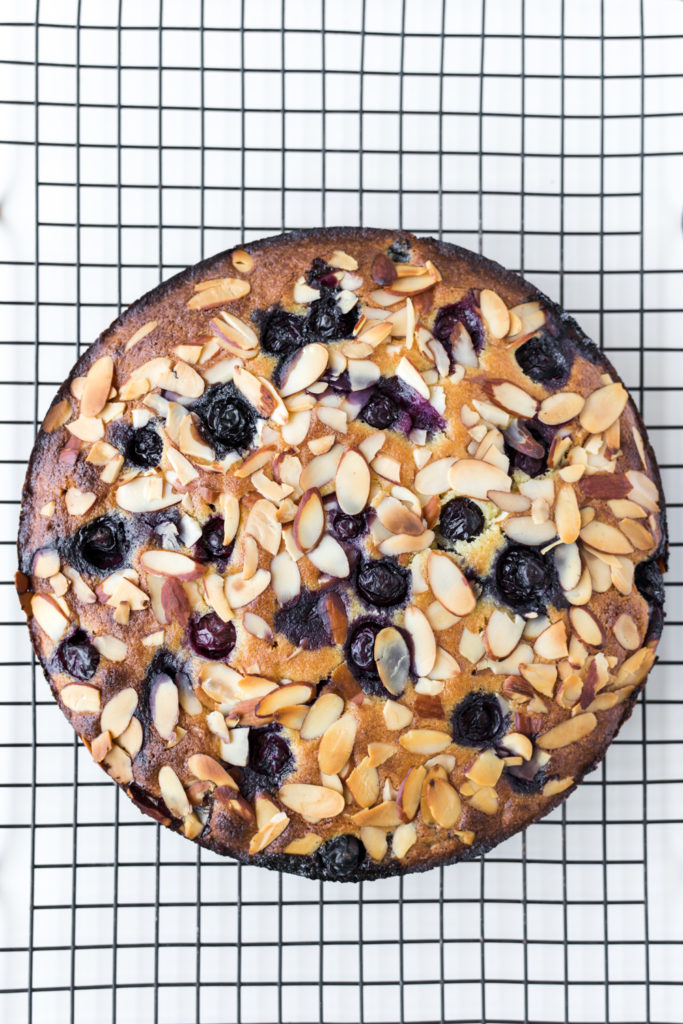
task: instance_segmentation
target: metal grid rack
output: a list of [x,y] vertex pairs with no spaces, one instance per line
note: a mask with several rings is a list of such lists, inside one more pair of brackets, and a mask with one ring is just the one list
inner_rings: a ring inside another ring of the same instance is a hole
[[[628,1022],[683,1022],[683,808],[681,661],[681,351],[683,251],[677,195],[683,168],[683,5],[677,0],[344,0],[164,0],[160,2],[77,0],[6,1],[0,8],[0,259],[2,600],[0,690],[0,1018],[7,1021],[246,1022]],[[129,301],[186,264],[243,239],[317,223],[399,226],[457,241],[521,270],[570,310],[605,348],[639,401],[660,458],[670,503],[672,545],[666,633],[647,693],[600,767],[565,807],[476,863],[361,886],[323,884],[241,867],[199,850],[138,815],[75,740],[37,673],[11,584],[19,488],[37,423],[76,356]]]

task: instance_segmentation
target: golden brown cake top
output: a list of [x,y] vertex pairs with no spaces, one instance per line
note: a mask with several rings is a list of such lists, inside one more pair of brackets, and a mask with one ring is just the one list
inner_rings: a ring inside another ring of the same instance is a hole
[[598,759],[623,720],[653,662],[661,621],[661,559],[665,548],[658,474],[640,419],[615,371],[571,319],[525,282],[467,251],[401,233],[329,229],[256,242],[192,268],[133,305],[81,359],[45,418],[29,467],[22,510],[19,585],[36,649],[62,707],[96,759],[147,812],[218,851],[321,877],[359,878],[421,868],[483,850],[551,809]]

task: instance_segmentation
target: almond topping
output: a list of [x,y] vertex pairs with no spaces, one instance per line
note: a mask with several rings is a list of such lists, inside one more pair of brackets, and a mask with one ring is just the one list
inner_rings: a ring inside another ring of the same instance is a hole
[[51,433],[55,431],[65,424],[71,416],[73,411],[68,399],[63,399],[51,407],[43,420],[42,428],[47,433]]
[[414,487],[420,494],[429,495],[436,495],[444,493],[450,489],[449,472],[456,461],[454,457],[446,457],[429,463],[415,475]]
[[395,857],[402,860],[417,841],[417,831],[416,826],[412,823],[404,823],[396,828],[393,833],[392,842],[392,851]]
[[539,692],[545,696],[552,697],[553,695],[558,672],[556,665],[540,664],[520,664],[519,668],[522,676]]
[[225,582],[225,588],[226,596],[231,607],[235,609],[242,607],[252,602],[269,586],[271,579],[271,572],[259,568],[248,581],[239,575],[233,575],[228,577]]
[[249,293],[251,289],[249,283],[241,279],[227,277],[203,281],[194,285],[195,293],[186,304],[189,310],[198,310],[207,308],[236,300],[243,297]]
[[503,532],[512,540],[518,543],[531,546],[538,546],[547,544],[556,537],[556,525],[550,521],[535,522],[532,516],[517,516],[505,520],[502,524]]
[[629,395],[621,383],[611,383],[591,393],[587,399],[579,417],[579,421],[582,427],[592,434],[598,434],[606,430],[620,417],[626,405]]
[[499,779],[504,767],[504,761],[495,754],[493,750],[489,749],[481,753],[475,760],[466,773],[467,778],[477,785],[487,787],[494,787]]
[[83,714],[98,713],[100,709],[100,691],[93,686],[82,684],[68,684],[59,692],[59,697],[65,707],[74,712]]
[[348,449],[342,456],[338,465],[335,478],[335,488],[338,501],[342,511],[350,515],[358,514],[365,508],[370,494],[371,476],[367,462],[361,453],[354,449]]
[[569,613],[571,624],[574,630],[581,640],[590,646],[601,646],[604,642],[605,637],[601,626],[598,621],[592,613],[586,609],[581,607],[573,607]]
[[95,361],[92,365],[86,377],[80,404],[80,417],[95,417],[104,409],[108,399],[112,384],[114,364],[111,356],[105,355]]
[[303,493],[293,523],[293,535],[298,547],[305,553],[311,550],[317,546],[324,532],[325,516],[321,496],[317,488],[312,488]]
[[473,610],[476,604],[476,600],[468,582],[455,562],[447,555],[431,551],[428,557],[427,565],[429,584],[435,598],[452,614],[460,616],[466,615]]
[[404,822],[412,821],[418,810],[422,788],[427,772],[424,766],[420,765],[411,767],[404,777],[400,785],[397,797],[397,808],[399,816]]
[[582,572],[582,566],[578,546],[574,543],[564,543],[554,548],[553,555],[561,587],[565,591],[570,591],[578,585]]
[[272,587],[278,602],[283,605],[297,597],[301,590],[301,577],[296,563],[285,550],[272,559],[270,566]]
[[458,493],[473,498],[485,500],[489,490],[511,491],[512,480],[502,469],[481,460],[467,459],[461,459],[451,466],[448,475],[448,480],[451,488]]
[[634,651],[639,647],[641,642],[640,631],[636,623],[630,615],[622,613],[617,619],[614,625],[614,634],[618,642],[625,650]]
[[430,400],[430,390],[423,377],[413,364],[404,355],[401,359],[395,371],[396,375],[402,379],[422,397],[428,401]]
[[172,768],[168,765],[164,765],[159,772],[158,779],[162,797],[170,813],[177,818],[184,818],[191,813],[191,805],[180,780]]
[[538,418],[542,422],[549,425],[559,425],[567,422],[579,415],[585,404],[585,399],[579,394],[571,392],[558,392],[548,397],[541,402]]
[[399,744],[412,754],[432,755],[439,753],[452,743],[451,736],[439,730],[423,729],[413,729],[403,734],[399,739]]
[[413,658],[415,671],[418,676],[427,676],[433,668],[436,660],[436,642],[431,624],[423,612],[415,606],[409,606],[405,612],[405,627],[410,635],[413,645]]
[[323,693],[314,703],[309,710],[300,729],[300,736],[302,740],[316,739],[324,734],[334,722],[339,719],[344,709],[344,701],[340,696],[334,693]]
[[646,551],[654,546],[654,540],[652,535],[641,523],[629,518],[620,521],[619,527],[636,549]]
[[347,712],[327,729],[320,742],[318,754],[318,760],[321,772],[327,775],[333,775],[341,771],[351,755],[357,731],[357,721],[353,714]]
[[343,795],[327,787],[303,784],[285,784],[279,791],[279,798],[286,807],[310,821],[315,822],[338,816],[344,810],[345,804]]
[[350,570],[348,558],[342,546],[331,535],[326,534],[314,550],[308,552],[308,557],[312,564],[321,572],[336,578],[344,578],[348,577]]
[[380,787],[379,774],[376,768],[370,765],[369,758],[365,757],[356,767],[346,780],[347,785],[358,805],[363,808],[371,807],[378,800]]
[[141,555],[140,562],[144,569],[153,574],[166,577],[171,577],[182,580],[193,580],[204,573],[204,568],[189,557],[180,553],[161,549],[150,549]]
[[69,620],[55,600],[48,595],[36,594],[31,599],[31,610],[34,617],[39,626],[54,642],[61,639],[69,625]]
[[509,412],[527,419],[533,418],[538,408],[538,402],[530,395],[520,387],[507,381],[494,381],[489,384],[491,392],[497,404]]
[[577,540],[581,527],[581,519],[576,495],[572,486],[564,483],[559,489],[557,493],[555,507],[555,519],[558,535],[564,544],[570,544]]
[[410,669],[410,653],[402,634],[394,627],[386,627],[377,634],[374,645],[374,658],[379,677],[386,690],[395,696],[400,696],[404,691],[408,681]]
[[227,786],[230,788],[238,789],[234,780],[218,761],[206,754],[194,754],[188,758],[188,769],[198,780],[214,782],[216,786]]
[[304,468],[300,478],[299,485],[304,492],[310,489],[320,488],[334,479],[338,465],[344,450],[342,445],[338,444],[324,454],[314,457]]
[[278,711],[283,708],[306,703],[312,696],[314,691],[312,686],[306,683],[291,683],[283,685],[267,694],[256,706],[256,715],[260,718],[270,717]]
[[427,785],[426,797],[430,812],[437,824],[444,828],[452,828],[459,819],[461,812],[461,803],[459,795],[453,787],[445,780],[437,777],[430,779]]
[[537,739],[537,745],[545,750],[551,750],[558,749],[580,740],[591,733],[597,725],[597,718],[591,711],[567,719]]
[[392,800],[387,800],[370,808],[366,808],[351,816],[351,820],[356,824],[360,826],[368,826],[389,829],[393,829],[402,823],[398,814],[396,802]]
[[504,302],[497,293],[489,289],[482,289],[480,296],[480,308],[482,315],[486,321],[490,332],[495,339],[502,339],[507,335],[510,329],[510,313]]
[[567,637],[564,621],[560,619],[548,627],[539,635],[534,644],[534,651],[538,657],[550,661],[554,661],[568,656]]
[[617,528],[594,519],[581,529],[580,536],[583,542],[599,551],[611,554],[629,554],[633,552],[633,546],[625,535]]
[[516,647],[523,633],[525,623],[523,617],[516,615],[512,617],[500,609],[495,609],[489,619],[484,635],[486,644],[492,657],[499,659],[507,657]]
[[298,350],[287,366],[284,372],[280,389],[280,396],[284,398],[306,389],[322,375],[328,364],[328,349],[325,345],[318,343],[312,343]]
[[142,340],[154,330],[158,325],[158,321],[153,320],[144,324],[130,337],[125,346],[124,351],[127,352],[135,345]]

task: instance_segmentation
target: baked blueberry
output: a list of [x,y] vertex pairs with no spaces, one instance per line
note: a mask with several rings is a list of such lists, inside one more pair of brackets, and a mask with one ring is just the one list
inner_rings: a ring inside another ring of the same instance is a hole
[[201,536],[194,546],[194,558],[201,563],[216,563],[223,569],[229,559],[234,547],[234,540],[227,545],[223,545],[224,527],[224,521],[222,517],[218,516],[210,519],[203,526]]
[[646,642],[653,639],[658,640],[662,632],[664,621],[663,607],[665,598],[665,592],[662,572],[656,560],[652,559],[641,563],[636,566],[634,574],[634,581],[637,589],[643,598],[648,602],[650,609],[650,617],[645,638]]
[[424,429],[428,434],[445,429],[445,421],[433,406],[401,378],[397,376],[381,378],[373,388],[365,405],[361,410],[359,418],[376,429],[394,429],[408,435],[412,429]]
[[81,527],[74,536],[72,543],[75,561],[91,571],[111,573],[125,564],[128,553],[128,543],[124,523],[115,516],[102,516]]
[[149,423],[145,426],[131,431],[125,447],[125,456],[128,462],[137,467],[144,469],[150,469],[158,465],[161,459],[163,448],[163,443],[158,431]]
[[231,451],[241,451],[249,447],[254,440],[256,429],[256,412],[237,390],[232,382],[212,385],[194,405],[194,410],[200,418],[206,437],[220,459]]
[[504,768],[504,775],[513,791],[523,795],[532,795],[540,792],[543,788],[547,780],[546,772],[543,769],[537,770],[535,764],[532,769],[533,774],[529,774],[525,765],[520,766],[512,766]]
[[359,414],[359,418],[375,429],[382,430],[392,428],[399,418],[400,410],[391,397],[376,390],[370,397],[368,401]]
[[323,259],[316,257],[306,275],[306,280],[311,287],[317,289],[324,287],[334,290],[339,289],[339,283],[335,275],[333,268],[326,263]]
[[500,596],[504,602],[517,611],[539,610],[544,607],[544,598],[552,585],[554,578],[550,567],[542,554],[537,549],[516,545],[508,548],[501,554],[496,563],[496,582]]
[[433,331],[434,335],[444,346],[448,354],[452,356],[452,342],[451,337],[456,324],[461,323],[470,336],[475,352],[479,353],[483,348],[485,343],[485,330],[474,291],[470,290],[456,303],[443,306],[438,310],[434,323]]
[[304,343],[305,323],[305,317],[292,313],[287,312],[276,305],[259,316],[260,328],[260,344],[262,349],[269,354],[280,356],[291,352],[300,347]]
[[506,729],[507,717],[504,713],[500,701],[495,694],[483,691],[476,691],[470,693],[457,704],[452,714],[451,724],[453,737],[456,742],[463,746],[485,749],[494,746],[502,737]]
[[84,630],[78,629],[60,644],[57,653],[57,659],[62,670],[78,680],[85,681],[90,679],[96,672],[99,662],[99,654]]
[[515,352],[515,358],[525,375],[537,383],[543,384],[550,388],[558,388],[565,384],[570,374],[572,359],[566,347],[561,345],[546,330],[521,345]]
[[348,833],[340,835],[328,840],[320,846],[317,855],[324,870],[326,880],[333,881],[344,881],[354,875],[364,858],[364,848],[361,842],[354,836]]
[[409,240],[403,237],[398,237],[387,249],[387,254],[392,261],[398,263],[404,263],[409,262],[411,248]]
[[293,767],[293,757],[289,744],[281,731],[281,727],[277,723],[259,728],[251,728],[249,735],[249,768],[265,778],[269,784],[269,788],[274,787],[289,768]]
[[328,342],[345,338],[351,337],[359,314],[356,305],[345,314],[336,301],[336,295],[334,291],[324,287],[320,298],[311,303],[306,323],[306,337],[309,342]]
[[302,590],[299,597],[276,612],[274,618],[274,627],[277,632],[282,633],[291,644],[306,650],[315,650],[333,643],[326,620],[320,613],[319,604],[321,593]]
[[214,611],[203,616],[191,618],[188,627],[189,640],[196,653],[211,660],[222,660],[229,656],[236,642],[236,631],[233,621],[224,622]]
[[465,497],[456,497],[447,502],[441,510],[438,528],[440,533],[445,539],[454,543],[461,541],[471,541],[480,535],[484,527],[485,518],[480,506],[470,499]]
[[394,560],[388,558],[359,563],[356,572],[356,587],[359,594],[364,601],[372,607],[387,608],[399,605],[406,599],[409,588],[409,571],[403,568]]
[[379,632],[388,625],[387,621],[368,618],[356,620],[349,631],[345,647],[345,656],[347,664],[364,692],[369,695],[387,698],[392,696],[385,689],[377,672],[374,656],[374,647],[375,639]]
[[356,539],[363,535],[367,532],[368,527],[367,514],[363,512],[354,515],[345,513],[338,509],[328,512],[328,523],[330,531],[340,542],[348,542]]

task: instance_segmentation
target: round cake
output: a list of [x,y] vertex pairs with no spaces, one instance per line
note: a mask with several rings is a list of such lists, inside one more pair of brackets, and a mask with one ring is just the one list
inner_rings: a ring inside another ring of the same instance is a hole
[[613,367],[566,313],[526,281],[469,251],[428,238],[381,230],[324,229],[294,232],[229,250],[184,271],[134,303],[82,356],[50,406],[30,459],[21,508],[17,585],[36,651],[57,702],[95,759],[143,811],[209,849],[242,861],[330,880],[368,880],[475,857],[555,808],[596,764],[628,715],[654,661],[662,626],[666,531],[659,473],[640,416]]

